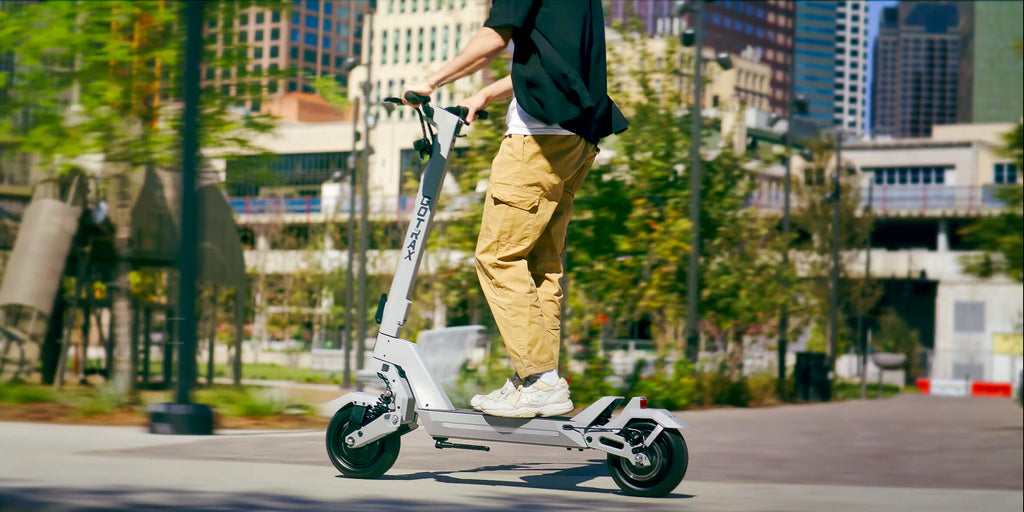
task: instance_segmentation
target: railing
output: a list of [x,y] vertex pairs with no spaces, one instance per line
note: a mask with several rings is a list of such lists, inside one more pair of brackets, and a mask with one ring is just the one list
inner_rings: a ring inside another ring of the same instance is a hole
[[[349,197],[342,197],[331,199],[310,196],[290,197],[233,197],[228,200],[236,215],[324,214],[331,215],[349,214]],[[380,214],[411,215],[415,210],[416,197],[411,195],[371,198],[368,212],[372,214]],[[479,201],[479,194],[467,194],[445,199],[441,211],[450,212],[466,211],[474,201]],[[362,212],[361,200],[357,196],[353,213]]]
[[[876,215],[883,216],[916,214],[925,215],[938,215],[944,212],[955,212],[964,215],[975,215],[990,211],[1003,209],[1007,206],[999,197],[998,191],[1007,186],[999,185],[967,186],[922,185],[875,185],[872,189],[864,188],[860,190],[862,208],[867,206],[870,193],[872,208]],[[757,190],[749,199],[748,206],[765,210],[782,210],[784,198],[779,190]],[[791,199],[791,209],[798,209],[802,206],[800,199],[794,195]]]

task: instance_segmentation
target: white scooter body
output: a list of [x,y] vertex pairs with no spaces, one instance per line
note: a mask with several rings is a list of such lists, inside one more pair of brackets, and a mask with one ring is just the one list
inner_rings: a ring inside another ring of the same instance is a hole
[[[422,111],[437,134],[432,134],[432,152],[422,178],[416,202],[418,206],[405,237],[402,253],[389,294],[381,300],[382,309],[378,309],[378,320],[381,325],[373,352],[374,364],[387,389],[382,395],[359,392],[347,393],[331,403],[340,410],[352,405],[373,412],[370,421],[360,410],[361,428],[349,430],[343,437],[346,449],[354,450],[365,447],[390,435],[400,435],[417,428],[419,419],[436,442],[436,447],[488,450],[488,447],[449,443],[448,439],[507,442],[564,447],[570,449],[596,449],[624,459],[637,468],[646,468],[652,465],[646,451],[666,429],[682,430],[688,425],[667,410],[646,408],[646,398],[632,398],[617,416],[611,416],[624,397],[604,396],[571,418],[509,418],[486,415],[474,410],[456,409],[441,386],[433,378],[424,362],[418,345],[399,337],[411,304],[410,295],[428,236],[452,148],[465,120],[449,111],[424,105]],[[641,434],[626,427],[639,420],[649,425]],[[681,451],[686,459],[685,443]]]

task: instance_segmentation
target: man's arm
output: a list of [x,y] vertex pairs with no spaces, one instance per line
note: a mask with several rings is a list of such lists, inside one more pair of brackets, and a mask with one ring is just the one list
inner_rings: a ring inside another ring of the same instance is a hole
[[492,102],[497,100],[506,98],[513,95],[513,87],[511,75],[506,75],[505,77],[493,83],[482,89],[475,94],[460,103],[461,106],[467,107],[468,111],[466,118],[468,123],[472,123],[476,118],[476,112],[483,109]]
[[405,91],[411,91],[423,95],[430,95],[439,87],[457,80],[483,68],[501,52],[506,48],[513,32],[511,27],[500,27],[496,28],[482,27],[470,40],[463,51],[425,81],[407,86]]

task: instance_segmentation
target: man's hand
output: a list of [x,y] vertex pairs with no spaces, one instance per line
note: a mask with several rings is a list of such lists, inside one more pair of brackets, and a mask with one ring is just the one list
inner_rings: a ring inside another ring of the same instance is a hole
[[416,105],[406,100],[405,95],[406,92],[412,92],[424,96],[431,96],[436,89],[436,86],[427,81],[423,81],[415,84],[407,85],[401,96],[402,101],[407,105],[415,107]]
[[466,99],[459,103],[459,106],[467,108],[466,123],[470,124],[477,119],[477,111],[485,109],[488,104],[490,103],[481,91]]

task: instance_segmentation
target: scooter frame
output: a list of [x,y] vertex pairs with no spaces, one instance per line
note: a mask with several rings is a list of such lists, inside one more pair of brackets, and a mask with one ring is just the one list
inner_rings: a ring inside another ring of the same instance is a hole
[[[435,439],[437,448],[489,449],[483,446],[448,443],[448,439],[507,442],[562,447],[569,449],[595,449],[626,460],[635,467],[644,468],[652,465],[646,451],[666,429],[681,430],[689,426],[667,410],[646,408],[646,398],[638,397],[630,399],[618,415],[612,415],[625,398],[618,396],[604,396],[572,417],[509,418],[486,415],[475,410],[457,409],[427,368],[418,345],[400,337],[411,303],[410,297],[432,223],[438,199],[455,142],[465,122],[456,106],[449,109],[434,108],[424,101],[418,108],[426,139],[429,131],[431,153],[422,177],[416,201],[416,208],[404,239],[402,252],[389,293],[381,297],[377,317],[380,326],[373,352],[373,363],[386,388],[383,394],[377,395],[360,391],[347,393],[330,403],[336,410],[358,408],[359,427],[344,434],[344,441],[348,449],[360,449],[391,435],[402,435],[417,428],[420,420],[428,433]],[[638,420],[654,426],[642,432],[628,427]]]

